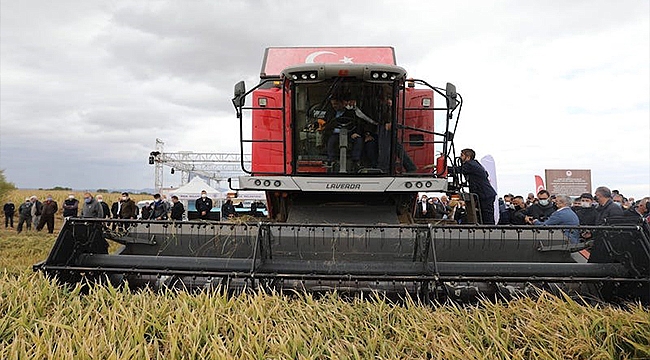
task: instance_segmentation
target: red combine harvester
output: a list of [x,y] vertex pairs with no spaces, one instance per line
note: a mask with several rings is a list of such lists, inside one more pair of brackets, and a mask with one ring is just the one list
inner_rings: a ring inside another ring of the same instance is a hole
[[[243,82],[236,84],[233,101],[240,124],[242,153],[252,151],[252,168],[241,167],[249,175],[238,178],[237,189],[266,191],[269,219],[265,222],[140,221],[88,219],[68,219],[47,259],[33,267],[66,283],[75,283],[85,278],[137,287],[198,289],[218,287],[232,291],[247,289],[295,289],[316,292],[333,290],[350,292],[373,291],[428,299],[470,301],[480,296],[505,297],[539,288],[564,291],[607,301],[650,301],[650,229],[638,217],[608,219],[607,225],[595,227],[482,226],[475,194],[466,193],[466,183],[451,168],[458,165],[453,140],[463,100],[451,83],[440,89],[422,80],[408,78],[405,70],[397,65],[392,47],[331,47],[327,48],[267,48],[258,85],[247,91]],[[419,223],[413,216],[418,192],[443,192],[463,198],[469,206],[468,224],[460,225],[453,222]],[[591,231],[591,241],[571,245],[563,234],[569,231]],[[122,245],[116,253],[108,254],[108,239]]]

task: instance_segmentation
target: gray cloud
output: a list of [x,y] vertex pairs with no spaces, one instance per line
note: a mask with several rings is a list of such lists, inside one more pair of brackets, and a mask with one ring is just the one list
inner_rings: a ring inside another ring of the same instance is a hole
[[[483,2],[440,3],[415,1],[355,1],[333,4],[329,1],[259,1],[125,2],[23,1],[0,4],[0,166],[19,187],[67,185],[82,188],[115,187],[152,187],[154,170],[145,163],[157,137],[164,139],[169,150],[236,151],[238,132],[230,100],[233,84],[243,78],[252,87],[259,73],[263,52],[267,46],[390,45],[395,47],[398,61],[413,75],[440,85],[447,81],[455,82],[467,101],[457,140],[459,145],[473,146],[480,152],[494,154],[503,187],[528,189],[521,179],[550,167],[594,167],[594,181],[613,183],[623,181],[609,173],[615,166],[597,161],[628,147],[641,157],[624,164],[628,175],[622,184],[649,194],[650,152],[646,141],[616,142],[621,140],[649,136],[649,5],[641,1],[603,1]],[[560,140],[575,136],[575,141],[567,145]]]

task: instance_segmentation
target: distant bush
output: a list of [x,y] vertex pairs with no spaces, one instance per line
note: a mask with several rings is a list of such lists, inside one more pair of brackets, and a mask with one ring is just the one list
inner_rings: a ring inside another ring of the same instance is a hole
[[[57,191],[55,190],[60,190],[69,191],[73,189],[69,187],[68,187],[55,186],[55,187],[47,189],[45,190]],[[40,188],[39,189],[40,191]]]
[[4,170],[0,170],[0,200],[2,200],[3,201],[8,192],[17,188],[15,186],[13,183],[7,181],[4,174]]
[[107,189],[100,189],[102,188],[98,189],[95,191],[98,193],[109,193],[109,190]]

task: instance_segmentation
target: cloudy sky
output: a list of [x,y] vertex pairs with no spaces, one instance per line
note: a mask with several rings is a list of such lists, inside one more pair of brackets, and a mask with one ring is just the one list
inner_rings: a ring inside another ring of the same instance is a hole
[[[68,186],[78,189],[117,188],[153,188],[155,171],[146,161],[158,138],[164,139],[166,151],[235,152],[238,148],[237,122],[230,101],[234,83],[242,79],[252,86],[259,74],[263,52],[267,46],[386,45],[394,46],[398,61],[411,75],[440,86],[452,81],[466,100],[456,138],[457,148],[474,147],[479,158],[490,153],[496,160],[499,194],[534,191],[534,174],[544,175],[544,169],[591,169],[594,186],[607,185],[635,197],[650,194],[650,3],[646,1],[464,1],[460,2],[398,1],[178,1],[174,2],[2,1],[0,11],[0,169],[20,188]],[[176,185],[181,180],[165,171],[165,186]]]

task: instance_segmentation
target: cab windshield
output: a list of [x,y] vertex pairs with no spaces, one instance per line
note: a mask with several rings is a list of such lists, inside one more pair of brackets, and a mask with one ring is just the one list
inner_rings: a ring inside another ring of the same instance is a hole
[[342,78],[336,78],[318,83],[303,83],[295,84],[293,109],[294,123],[294,157],[296,173],[377,174],[391,174],[390,158],[392,143],[391,138],[391,126],[394,122],[395,112],[393,106],[395,98],[394,84],[385,84],[369,83],[358,80]]

